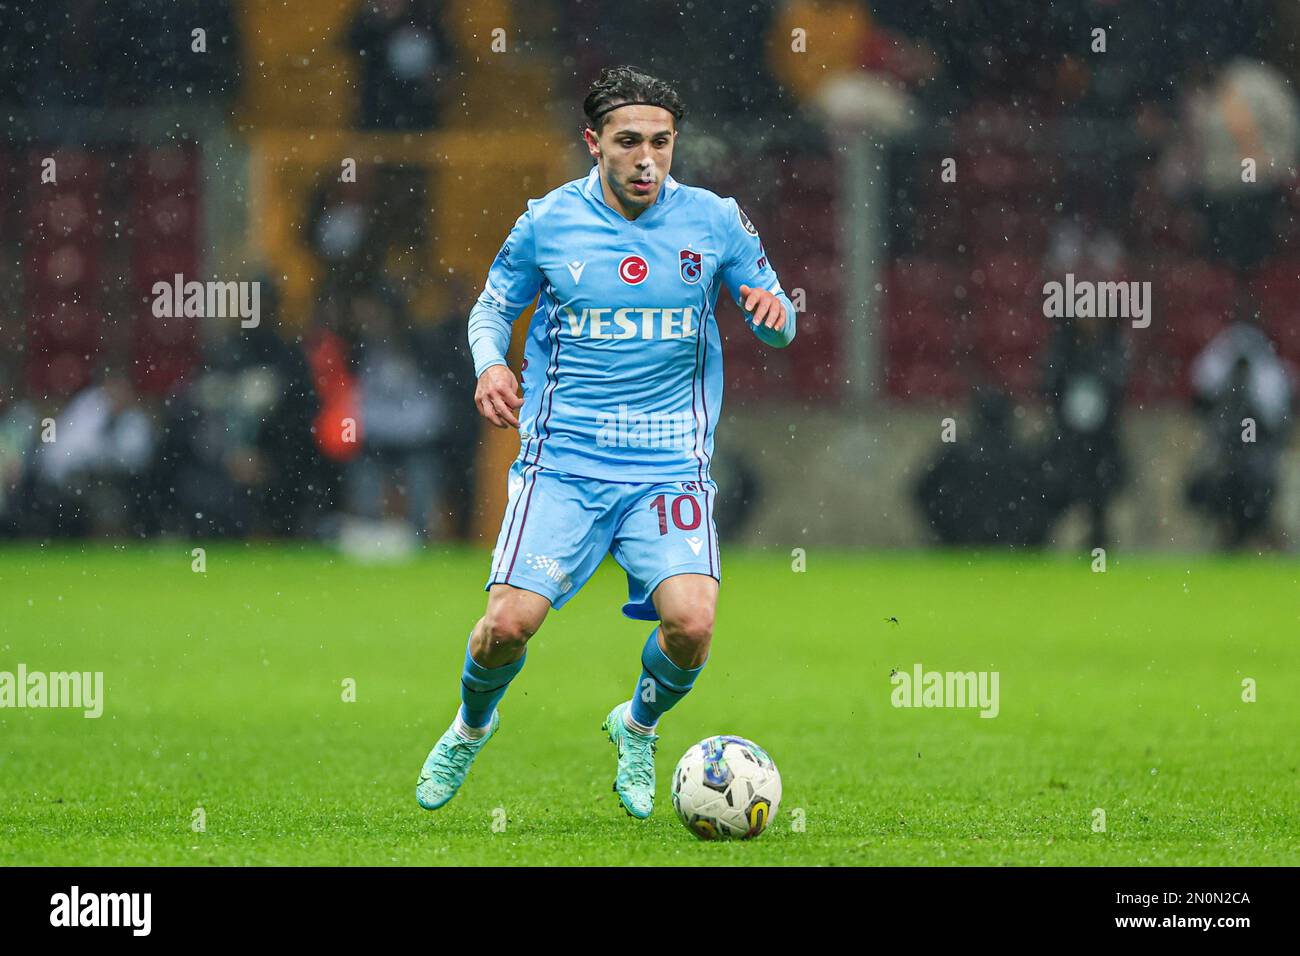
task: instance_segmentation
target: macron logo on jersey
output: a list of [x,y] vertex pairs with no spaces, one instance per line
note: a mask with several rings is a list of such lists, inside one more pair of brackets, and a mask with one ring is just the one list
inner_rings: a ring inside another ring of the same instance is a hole
[[694,337],[698,330],[692,307],[663,308],[583,308],[580,313],[567,306],[562,310],[566,315],[571,335],[576,338],[586,336],[592,339],[610,340],[643,339],[681,339]]

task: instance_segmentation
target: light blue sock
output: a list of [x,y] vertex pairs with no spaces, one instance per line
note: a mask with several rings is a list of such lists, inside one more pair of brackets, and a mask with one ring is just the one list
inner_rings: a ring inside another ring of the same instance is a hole
[[461,720],[467,727],[478,728],[487,726],[498,704],[512,680],[523,668],[527,652],[516,661],[496,668],[486,668],[475,662],[467,645],[461,682],[462,688],[461,692],[462,702],[460,713]]
[[653,727],[661,716],[678,703],[690,690],[705,664],[693,669],[684,669],[672,662],[659,647],[657,626],[651,633],[642,651],[642,672],[631,700],[631,719],[644,726]]

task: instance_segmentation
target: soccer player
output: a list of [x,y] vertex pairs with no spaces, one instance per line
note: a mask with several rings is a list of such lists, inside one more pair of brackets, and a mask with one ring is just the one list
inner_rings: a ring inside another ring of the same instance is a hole
[[[795,335],[795,315],[752,224],[734,200],[679,183],[669,175],[683,104],[669,84],[626,66],[603,71],[584,101],[586,145],[595,163],[589,174],[528,203],[490,267],[484,290],[470,314],[468,331],[478,379],[475,400],[480,414],[496,427],[519,429],[520,451],[509,472],[508,499],[487,582],[487,609],[470,634],[461,677],[461,708],[424,763],[415,792],[422,808],[437,809],[455,796],[473,760],[500,726],[497,705],[526,661],[526,644],[552,608],[560,608],[579,591],[609,552],[627,572],[629,598],[623,614],[656,623],[644,646],[631,700],[615,705],[601,726],[618,752],[614,789],[629,815],[643,820],[652,812],[655,784],[654,755],[658,719],[690,692],[708,657],[720,578],[718,547],[712,513],[717,491],[709,470],[723,387],[721,345],[713,309],[721,286],[727,286],[758,339],[773,347],[786,347]],[[522,389],[506,362],[513,321],[538,293],[521,367]]]

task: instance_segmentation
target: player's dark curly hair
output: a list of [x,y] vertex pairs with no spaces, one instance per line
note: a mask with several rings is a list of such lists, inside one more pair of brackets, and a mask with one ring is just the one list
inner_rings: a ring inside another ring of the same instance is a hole
[[630,65],[623,65],[602,70],[585,99],[583,107],[589,126],[597,132],[601,132],[608,118],[610,107],[621,102],[643,102],[662,107],[673,115],[675,123],[680,123],[685,115],[685,108],[676,90],[666,82],[649,75]]

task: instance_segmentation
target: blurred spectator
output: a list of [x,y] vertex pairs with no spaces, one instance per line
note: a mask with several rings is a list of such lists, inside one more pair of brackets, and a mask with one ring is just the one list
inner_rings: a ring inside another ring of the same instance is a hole
[[474,480],[476,459],[481,437],[481,420],[473,407],[474,365],[465,333],[465,318],[477,296],[477,288],[454,280],[448,283],[447,309],[440,320],[429,326],[424,332],[431,361],[430,370],[434,384],[443,396],[448,413],[446,426],[440,433],[435,446],[440,466],[444,505],[455,517],[453,533],[463,539],[471,534],[478,498]]
[[1043,490],[1057,513],[1081,504],[1088,514],[1088,548],[1108,547],[1107,511],[1112,498],[1125,482],[1127,469],[1120,433],[1120,415],[1128,374],[1127,355],[1116,319],[1089,318],[1061,318],[1050,343],[1044,386],[1057,429],[1044,459],[1047,482]]
[[359,415],[356,406],[356,378],[351,367],[349,340],[345,338],[340,314],[344,311],[336,296],[326,296],[317,303],[317,325],[307,337],[305,349],[320,407],[312,428],[317,447],[326,460],[338,468],[355,457],[359,446],[356,442],[355,426]]
[[[1204,75],[1193,77],[1183,103],[1183,136],[1165,157],[1163,172],[1166,187],[1173,195],[1186,194],[1202,209],[1206,222],[1209,254],[1240,269],[1252,269],[1271,253],[1275,242],[1273,215],[1280,206],[1284,188],[1294,179],[1300,135],[1300,104],[1284,75],[1268,63],[1239,57],[1207,66]],[[1254,160],[1253,179],[1242,169],[1244,160]]]
[[255,519],[254,501],[228,463],[247,433],[248,424],[238,409],[243,397],[237,393],[238,378],[225,368],[199,368],[191,378],[179,384],[166,403],[158,455],[151,475],[150,492],[160,530],[192,537],[245,537],[252,531]]
[[448,427],[447,403],[438,375],[439,358],[427,330],[411,326],[405,305],[394,293],[379,289],[354,296],[352,320],[360,451],[347,465],[347,506],[351,514],[374,520],[383,518],[384,488],[387,479],[400,478],[399,486],[404,495],[407,522],[423,538],[438,538],[441,532],[442,465],[435,446]]
[[298,534],[306,512],[316,513],[322,508],[328,488],[310,430],[320,407],[302,345],[286,341],[279,332],[278,296],[273,285],[263,279],[262,318],[259,326],[240,332],[234,361],[239,371],[238,387],[252,421],[244,444],[236,452],[236,474],[248,466],[248,478],[256,477],[261,496],[260,507],[263,526],[273,534]]
[[1205,417],[1206,441],[1200,461],[1194,468],[1186,489],[1189,503],[1212,518],[1220,527],[1224,547],[1238,548],[1254,540],[1276,545],[1276,533],[1269,524],[1291,415],[1292,388],[1287,372],[1252,309],[1246,308],[1241,319],[1217,335],[1198,356],[1191,369],[1195,408]]
[[216,344],[210,364],[170,399],[152,489],[167,526],[191,535],[243,536],[253,533],[298,534],[306,509],[319,509],[327,483],[322,477],[310,429],[319,407],[303,352],[278,334],[278,294],[272,282],[261,279],[262,314],[259,326],[228,333],[228,338]]
[[1125,260],[1125,252],[1121,240],[1110,230],[1096,226],[1089,211],[1081,210],[1071,217],[1059,220],[1051,227],[1043,260],[1043,266],[1047,274],[1060,278],[1071,272],[1082,275],[1099,276],[1101,281],[1119,280]]
[[973,424],[969,435],[943,445],[938,457],[915,486],[916,501],[942,543],[951,545],[1041,546],[1047,534],[1049,516],[1043,496],[1031,481],[1036,458],[1018,442],[1012,428],[1010,403],[1002,392],[979,390],[972,396],[971,413]]
[[432,0],[368,0],[360,8],[350,27],[347,41],[360,60],[361,88],[359,125],[364,129],[387,130],[420,130],[437,126],[440,120],[439,96],[442,84],[451,76],[452,51],[449,31],[443,25],[440,14],[442,5]]
[[41,535],[81,536],[101,530],[140,529],[144,515],[143,479],[151,461],[156,438],[154,424],[148,413],[141,408],[128,378],[110,367],[102,373],[99,381],[76,394],[56,419],[54,441],[36,445],[28,483],[23,494],[21,519],[25,530]]
[[324,174],[311,198],[303,225],[306,243],[322,263],[325,271],[323,282],[327,294],[345,294],[349,289],[370,284],[382,266],[384,248],[377,235],[376,222],[377,212],[372,195],[373,188],[370,177],[361,177],[357,183],[340,182],[335,174]]

